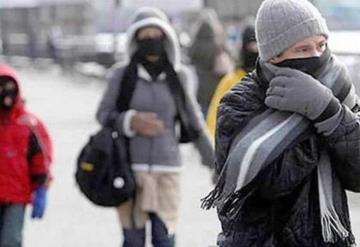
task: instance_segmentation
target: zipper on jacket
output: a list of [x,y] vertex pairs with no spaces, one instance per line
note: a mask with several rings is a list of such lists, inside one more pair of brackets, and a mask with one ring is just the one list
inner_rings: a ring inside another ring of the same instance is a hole
[[152,171],[153,159],[152,153],[153,151],[154,137],[150,137],[150,145],[149,160],[149,173],[153,172]]
[[[153,149],[155,136],[151,136],[153,137],[150,137],[150,144],[149,161],[149,173],[152,173],[153,157]],[[154,83],[157,83],[153,80],[151,80],[149,84],[150,84],[150,89],[152,96],[152,100],[153,106],[156,106],[156,96],[154,87]]]

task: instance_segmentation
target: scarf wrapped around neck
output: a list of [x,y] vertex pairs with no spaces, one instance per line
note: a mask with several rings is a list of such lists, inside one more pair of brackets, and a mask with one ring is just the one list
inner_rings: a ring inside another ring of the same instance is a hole
[[[292,143],[295,143],[306,134],[310,135],[311,122],[300,114],[279,111],[269,108],[249,121],[237,136],[235,137],[215,188],[207,197],[203,199],[202,207],[208,209],[216,205],[220,210],[226,206],[227,215],[233,218],[239,213],[245,200],[249,193],[242,193],[246,186],[253,181],[260,171],[272,164],[274,160],[280,156]],[[320,156],[317,167],[319,201],[321,218],[322,234],[323,239],[325,243],[335,242],[338,237],[345,240],[349,235],[349,229],[346,229],[340,219],[335,209],[332,192],[333,188],[332,168],[328,151],[323,147],[319,147],[320,151]],[[320,69],[317,78],[321,83],[331,89],[333,93],[339,100],[343,104],[347,106],[351,109],[356,105],[358,99],[355,93],[355,89],[351,82],[344,66],[340,63],[329,53],[328,59],[325,64]],[[263,73],[264,79],[270,82],[274,75],[272,68],[266,62],[260,61],[258,65]]]

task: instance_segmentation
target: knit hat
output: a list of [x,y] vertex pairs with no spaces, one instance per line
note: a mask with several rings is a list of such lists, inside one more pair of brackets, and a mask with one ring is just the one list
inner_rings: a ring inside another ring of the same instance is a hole
[[256,37],[258,44],[260,58],[265,61],[269,60],[291,46],[298,41],[308,37],[321,34],[328,38],[329,32],[325,20],[317,9],[307,0],[265,0],[261,5],[257,13],[255,24]]

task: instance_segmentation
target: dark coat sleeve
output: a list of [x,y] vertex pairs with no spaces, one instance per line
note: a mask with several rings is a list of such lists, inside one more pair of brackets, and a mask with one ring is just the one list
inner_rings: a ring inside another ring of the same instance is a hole
[[29,173],[31,177],[32,183],[33,188],[44,185],[48,186],[52,178],[50,167],[53,157],[53,149],[52,140],[50,136],[49,132],[43,122],[39,119],[32,115],[28,115],[29,119],[30,132],[28,142],[27,158],[29,166]]
[[333,162],[338,176],[344,188],[356,192],[360,192],[360,112],[357,111],[357,113],[353,112],[346,106],[342,106],[341,119],[340,123],[334,131],[329,135],[324,137],[325,141],[323,142],[326,143],[332,151],[332,158],[336,161]]
[[[300,141],[287,149],[271,164],[261,171],[250,185],[255,187],[256,194],[262,198],[271,200],[291,193],[307,178],[309,177],[316,167],[318,158],[317,141],[316,137],[312,136]],[[217,123],[218,127],[216,133],[216,164],[217,172],[220,173],[228,155],[230,147],[233,141],[250,119],[257,115],[267,107],[264,104],[264,90],[259,87],[255,82],[245,78],[226,95],[221,101],[218,113]],[[236,153],[236,148],[231,150]]]
[[208,132],[204,117],[201,111],[200,106],[196,100],[196,96],[191,88],[191,82],[188,75],[189,72],[184,67],[178,73],[181,84],[184,91],[185,99],[185,108],[187,112],[188,116],[189,123],[194,129],[194,130],[198,132],[198,138],[194,142],[195,147],[199,151],[203,165],[207,166],[210,168],[214,167],[214,146],[211,140],[209,132]]

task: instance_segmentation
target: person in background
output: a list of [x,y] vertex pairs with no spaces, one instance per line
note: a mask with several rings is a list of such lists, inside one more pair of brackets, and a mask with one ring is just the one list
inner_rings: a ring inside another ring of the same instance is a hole
[[258,56],[258,51],[256,42],[255,37],[255,31],[253,26],[247,26],[243,32],[242,37],[242,43],[241,48],[239,54],[239,60],[237,68],[232,72],[223,77],[216,88],[213,96],[211,100],[207,114],[207,125],[210,133],[213,138],[215,138],[216,122],[217,110],[221,99],[225,94],[227,92],[241,80],[245,75],[253,70],[255,66],[256,60]]
[[200,20],[191,45],[189,49],[189,56],[195,68],[199,83],[197,97],[199,103],[202,109],[204,115],[206,115],[209,105],[215,89],[218,83],[222,77],[233,70],[234,66],[226,46],[226,37],[221,23],[215,11],[211,9],[206,9],[201,14]]
[[14,69],[2,64],[0,66],[0,171],[0,247],[22,247],[22,234],[26,204],[31,203],[32,207],[31,217],[40,219],[43,217],[47,203],[47,194],[50,178],[50,172],[49,168],[52,158],[52,144],[47,129],[40,119],[26,109],[21,94],[18,77]]
[[59,49],[59,42],[61,39],[63,35],[62,31],[60,27],[61,26],[51,26],[48,31],[47,33],[46,40],[47,54],[53,61],[56,64],[62,65],[61,60]]
[[[127,44],[129,60],[123,64],[115,66],[109,80],[109,84],[98,109],[97,118],[102,125],[112,124],[119,134],[129,138],[129,150],[131,166],[136,182],[136,194],[134,198],[123,204],[117,209],[124,236],[123,247],[144,247],[146,242],[146,231],[145,226],[148,219],[151,223],[151,240],[154,247],[175,247],[175,235],[178,218],[180,199],[180,176],[182,167],[180,159],[179,144],[183,142],[193,142],[200,152],[203,164],[212,168],[214,161],[214,150],[199,106],[196,102],[195,96],[190,93],[188,82],[182,69],[178,40],[175,32],[164,13],[155,8],[144,7],[136,13],[131,25],[127,31],[128,40]],[[118,111],[125,106],[117,104],[120,91],[124,84],[130,99],[128,110]]]
[[224,96],[219,106],[216,135],[216,172],[220,174],[219,181],[213,192],[204,201],[203,206],[208,208],[212,205],[216,205],[223,230],[218,239],[220,247],[251,247],[255,246],[270,247],[348,247],[355,246],[355,240],[352,232],[346,190],[360,193],[360,127],[359,100],[346,68],[332,53],[328,46],[328,40],[331,36],[325,20],[315,6],[309,0],[264,0],[258,10],[255,23],[256,38],[259,50],[259,58],[254,72],[245,77]]

